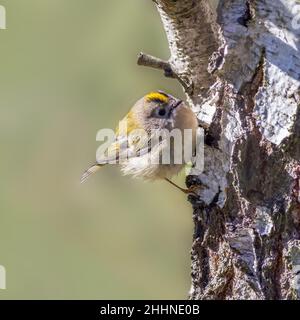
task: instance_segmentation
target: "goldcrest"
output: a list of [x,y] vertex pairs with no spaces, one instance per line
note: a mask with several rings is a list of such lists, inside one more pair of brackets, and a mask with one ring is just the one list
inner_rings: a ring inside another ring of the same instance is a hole
[[[175,146],[174,140],[169,137],[167,132],[176,132],[185,137],[184,131],[188,131],[190,134],[189,144],[193,150],[195,145],[198,123],[197,119],[194,113],[183,101],[161,91],[149,93],[136,102],[135,104],[120,123],[116,131],[114,140],[105,151],[104,154],[97,157],[97,162],[87,169],[82,176],[81,182],[86,181],[90,176],[101,168],[109,163],[116,163],[120,164],[123,174],[146,180],[153,180],[164,179],[186,193],[194,192],[180,188],[170,180],[172,176],[179,173],[186,163],[183,154],[183,150],[185,150],[185,139],[180,139],[181,146]],[[176,156],[181,156],[182,161],[176,161]]]

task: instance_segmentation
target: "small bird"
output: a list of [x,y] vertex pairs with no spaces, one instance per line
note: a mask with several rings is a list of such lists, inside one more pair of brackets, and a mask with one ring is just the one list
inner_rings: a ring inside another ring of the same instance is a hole
[[[175,129],[183,134],[187,128],[191,134],[191,146],[194,150],[198,125],[198,121],[194,113],[183,101],[172,96],[162,91],[151,92],[138,100],[121,122],[115,132],[115,139],[100,157],[98,157],[97,162],[88,168],[81,177],[81,183],[85,181],[102,167],[114,161],[121,165],[121,169],[124,175],[131,175],[136,178],[141,178],[144,180],[154,180],[163,179],[187,194],[194,193],[193,188],[189,189],[185,189],[180,187],[170,180],[172,176],[179,173],[186,164],[182,156],[182,163],[175,162],[176,154],[183,153],[184,147],[185,139],[181,140],[181,148],[176,152],[174,140],[165,138],[163,133],[170,132]],[[169,163],[162,162],[162,155],[165,151],[169,157]],[[120,129],[124,126],[125,130]]]

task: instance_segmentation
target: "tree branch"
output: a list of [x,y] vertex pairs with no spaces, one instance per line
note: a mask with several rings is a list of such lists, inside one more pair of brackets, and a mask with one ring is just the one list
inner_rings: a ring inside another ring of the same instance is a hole
[[185,92],[185,93],[189,94],[191,93],[193,89],[191,83],[187,80],[190,80],[188,78],[184,78],[180,76],[174,71],[172,66],[169,62],[141,52],[138,56],[137,64],[141,66],[151,67],[151,68],[163,70],[164,72],[165,77],[176,79],[179,81],[183,88]]
[[[205,163],[203,173],[194,178],[188,177],[188,182],[194,184],[207,184],[207,188],[199,192],[199,196],[191,199],[195,229],[192,250],[192,287],[190,293],[191,299],[300,299],[300,289],[298,273],[300,268],[300,147],[299,115],[300,111],[300,47],[298,42],[300,30],[291,23],[295,18],[294,9],[298,4],[297,0],[272,1],[220,0],[217,12],[209,4],[218,0],[155,0],[168,38],[171,56],[168,62],[149,56],[141,58],[142,64],[166,71],[171,69],[173,77],[185,84],[188,101],[200,120],[211,125],[208,134],[216,148],[205,148]],[[298,278],[298,287],[293,285]]]
[[181,79],[189,83],[189,87],[192,87],[188,94],[193,104],[201,104],[205,98],[215,80],[215,78],[208,70],[213,54],[217,52],[222,41],[216,21],[216,15],[212,10],[207,0],[194,1],[188,0],[175,1],[167,0],[156,0],[155,2],[163,23],[167,36],[171,53],[169,62],[172,67],[173,72]]
[[164,75],[167,77],[174,78],[176,78],[176,75],[175,75],[169,62],[163,60],[147,54],[141,52],[138,56],[137,64],[141,66],[151,67],[152,68],[156,69],[160,69],[164,71]]

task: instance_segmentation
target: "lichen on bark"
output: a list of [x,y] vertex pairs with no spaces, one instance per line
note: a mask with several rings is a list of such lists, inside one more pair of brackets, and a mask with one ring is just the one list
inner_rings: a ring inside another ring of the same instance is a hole
[[168,38],[171,56],[168,62],[173,72],[183,85],[189,104],[198,116],[200,124],[206,127],[208,145],[205,149],[205,167],[201,176],[187,178],[187,186],[204,183],[207,187],[197,195],[189,198],[193,208],[193,217],[195,228],[191,253],[192,263],[192,284],[189,297],[193,299],[300,299],[300,285],[299,281],[300,263],[300,133],[299,125],[300,104],[300,56],[299,47],[300,30],[292,24],[297,0],[219,0],[154,0],[160,14]]

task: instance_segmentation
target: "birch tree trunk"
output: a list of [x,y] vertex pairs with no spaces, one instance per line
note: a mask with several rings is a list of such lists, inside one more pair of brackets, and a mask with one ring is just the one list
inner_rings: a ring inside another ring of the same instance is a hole
[[300,100],[300,29],[299,20],[300,4],[295,0],[154,0],[168,38],[171,55],[170,60],[166,62],[144,54],[139,56],[139,64],[163,69],[166,76],[173,77],[180,81],[186,93],[189,104],[197,114],[200,124],[206,128],[205,169],[201,176],[187,178],[187,186],[205,184],[205,189],[201,190],[198,197],[190,196],[189,200],[192,204],[195,229],[191,253],[192,265],[190,299],[300,299],[300,291]]

